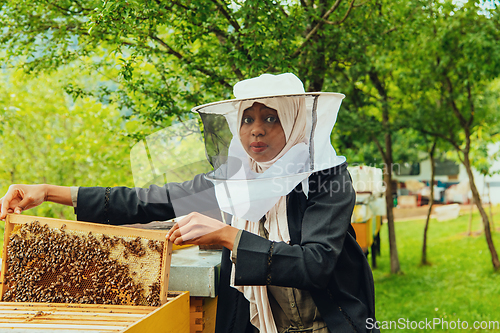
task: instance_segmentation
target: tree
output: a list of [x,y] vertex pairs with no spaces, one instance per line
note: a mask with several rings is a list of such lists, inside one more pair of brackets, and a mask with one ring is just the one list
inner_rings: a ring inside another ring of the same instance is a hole
[[443,155],[443,151],[446,151],[448,145],[439,138],[427,135],[428,134],[421,133],[424,142],[423,146],[424,146],[430,161],[431,167],[431,177],[429,185],[430,191],[429,206],[424,227],[422,248],[421,255],[421,265],[429,265],[430,263],[427,256],[428,232],[430,224],[431,215],[434,204],[434,189],[435,177],[436,155],[438,158]]
[[[293,71],[303,80],[307,91],[328,90],[342,85],[340,76],[350,64],[363,58],[367,45],[378,39],[376,51],[380,51],[387,35],[382,32],[389,22],[378,1],[338,0],[267,2],[252,0],[237,2],[225,0],[172,1],[150,0],[129,1],[67,0],[58,1],[36,0],[2,0],[0,15],[0,24],[6,27],[0,34],[0,42],[7,50],[3,59],[30,72],[51,70],[79,60],[86,65],[92,60],[92,68],[109,78],[115,85],[105,86],[93,91],[79,84],[70,85],[67,90],[75,96],[97,96],[117,102],[122,110],[129,110],[143,122],[154,128],[169,126],[172,121],[189,118],[188,110],[198,104],[230,97],[231,86],[237,81],[266,72],[273,73]],[[394,272],[399,271],[392,212],[391,166],[392,162],[391,129],[388,119],[388,95],[380,76],[385,74],[381,68],[370,68],[370,79],[380,95],[376,107],[382,107],[384,139],[377,138],[379,148],[386,147],[380,151],[387,167],[386,175],[392,266]],[[353,93],[373,95],[371,91],[357,89]],[[145,133],[133,133],[133,137],[140,138]],[[384,0],[384,10],[389,8]],[[406,8],[405,1],[399,1]]]
[[422,132],[447,141],[454,149],[467,172],[474,202],[477,206],[482,218],[486,240],[490,251],[494,268],[499,270],[500,262],[491,235],[489,219],[485,211],[472,173],[471,151],[473,134],[485,125],[498,123],[498,109],[491,109],[485,102],[485,92],[491,81],[500,75],[500,59],[496,56],[500,51],[498,21],[497,9],[486,9],[479,6],[479,1],[469,1],[463,4],[458,4],[451,1],[437,2],[429,1],[418,20],[407,30],[407,34],[414,36],[417,42],[406,43],[406,48],[410,50],[406,59],[407,68],[399,78],[399,85],[413,101],[413,107],[409,109],[406,115],[411,119],[410,125]]
[[376,146],[383,163],[384,182],[386,186],[386,201],[391,263],[391,272],[396,273],[400,271],[393,212],[393,189],[394,144],[409,149],[408,140],[398,141],[394,140],[397,133],[408,126],[400,111],[406,106],[406,102],[398,87],[395,83],[393,77],[399,73],[400,69],[393,65],[396,58],[400,57],[404,49],[398,49],[400,41],[406,38],[405,32],[401,29],[421,6],[420,1],[411,1],[391,2],[377,1],[374,6],[373,15],[373,22],[370,31],[358,47],[362,52],[351,52],[350,64],[336,67],[339,76],[344,80],[340,82],[349,98],[343,106],[349,111],[338,121],[341,131],[355,133],[355,140],[362,142],[371,142]]
[[[0,148],[2,152],[0,156],[0,189],[4,194],[10,184],[17,183],[47,183],[70,186],[98,186],[104,181],[112,186],[123,185],[133,186],[129,164],[129,150],[131,143],[122,136],[120,129],[123,121],[118,111],[111,105],[102,105],[91,99],[87,98],[75,101],[64,92],[61,81],[70,77],[71,71],[60,71],[52,75],[41,75],[35,79],[18,72],[6,72],[1,78],[2,84],[0,90]],[[74,218],[72,209],[50,204],[45,204],[34,209],[34,214],[70,219]]]
[[[104,86],[99,92],[140,116],[143,121],[157,127],[169,125],[172,119],[185,118],[188,111],[195,105],[230,96],[231,86],[237,81],[266,72],[295,71],[304,81],[308,91],[321,91],[328,76],[327,71],[336,64],[343,62],[355,43],[344,39],[343,24],[354,18],[358,24],[366,21],[364,3],[356,4],[354,0],[324,0],[317,2],[308,0],[275,3],[253,0],[238,2],[220,0],[176,1],[147,0],[135,1],[124,0],[112,1],[84,0],[77,1],[15,0],[1,3],[0,25],[6,27],[0,34],[0,41],[7,49],[4,59],[30,72],[57,68],[76,60],[92,58],[94,69],[112,78],[118,84],[112,89]],[[89,93],[96,94],[74,84],[70,90],[78,95]]]

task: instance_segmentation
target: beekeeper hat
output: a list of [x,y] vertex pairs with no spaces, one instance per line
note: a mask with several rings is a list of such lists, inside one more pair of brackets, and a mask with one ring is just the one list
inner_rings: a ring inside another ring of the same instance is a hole
[[[215,169],[205,177],[215,184],[217,199],[222,210],[235,216],[253,221],[260,219],[277,201],[282,196],[286,195],[303,181],[303,189],[307,196],[307,178],[311,173],[330,168],[345,163],[345,157],[337,155],[330,141],[330,136],[344,95],[338,93],[316,92],[305,92],[302,82],[292,72],[276,75],[266,74],[236,83],[233,88],[235,99],[221,101],[194,107],[192,111],[199,113],[202,119],[206,153],[208,159]],[[299,98],[303,99],[307,116],[306,143],[295,146],[263,173],[252,172],[247,155],[238,136],[238,130],[241,125],[238,120],[238,112],[241,102],[251,100],[255,102],[288,98]]]

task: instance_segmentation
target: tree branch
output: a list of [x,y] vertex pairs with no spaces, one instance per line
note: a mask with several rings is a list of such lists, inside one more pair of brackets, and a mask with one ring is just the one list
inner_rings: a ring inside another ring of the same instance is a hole
[[475,111],[474,103],[472,97],[470,84],[468,81],[467,85],[467,89],[468,97],[467,97],[469,102],[471,111],[471,115],[468,121],[467,122],[467,126],[469,127],[472,125],[474,117]]
[[351,2],[343,18],[339,21],[334,22],[326,20],[324,22],[331,25],[337,25],[341,24],[346,20],[350,13],[353,7],[354,3],[355,0],[351,0]]
[[220,4],[218,0],[211,0],[216,6],[221,13],[225,16],[228,21],[233,27],[236,31],[239,31],[241,29],[237,21],[232,18],[227,10],[227,8],[225,8]]
[[447,75],[445,75],[445,80],[447,85],[447,89],[450,95],[450,99],[449,102],[451,106],[453,112],[459,121],[461,125],[464,129],[468,128],[468,123],[460,112],[454,100],[453,95],[453,87],[451,81]]
[[437,137],[442,139],[450,143],[458,152],[462,152],[461,148],[457,145],[457,144],[452,138],[448,137],[443,134],[439,132],[428,131],[428,130],[421,128],[415,128],[419,131],[425,134],[427,134],[433,137]]
[[380,80],[377,73],[372,69],[368,72],[370,79],[380,95],[383,99],[385,101],[387,101],[387,94],[385,88],[383,84]]
[[366,0],[366,1],[360,4],[354,5],[354,7],[360,7],[370,2],[370,0]]
[[411,14],[407,16],[405,21],[400,23],[400,24],[383,32],[382,31],[382,35],[384,35],[396,30],[402,26],[404,22],[408,21],[419,9],[421,8],[417,7],[410,13]]
[[384,35],[396,30],[400,27],[398,26],[396,27],[394,27],[383,32],[382,31],[382,35]]
[[332,13],[338,8],[342,0],[337,0],[328,11],[324,14],[320,20],[316,25],[306,36],[303,42],[302,43],[292,55],[291,58],[295,58],[297,56],[301,53],[301,50],[308,42],[318,31],[325,22],[325,21],[329,16]]
[[170,47],[168,44],[158,37],[150,33],[149,37],[161,45],[166,49],[169,54],[171,54],[180,60],[189,65],[193,66],[193,68],[206,75],[213,78],[216,78],[217,81],[224,86],[230,89],[233,87],[222,78],[214,72],[211,71],[199,66],[199,65],[194,64],[192,60],[188,59],[184,56]]
[[73,0],[73,2],[77,4],[81,9],[82,13],[84,11],[90,11],[94,9],[88,8],[83,7],[83,6],[79,0]]
[[81,9],[78,11],[73,11],[68,8],[65,8],[55,4],[56,3],[49,3],[49,5],[55,8],[64,13],[70,13],[74,15],[80,14],[84,12],[85,11],[89,11],[85,9],[80,5],[79,5]]
[[381,154],[383,159],[384,159],[384,163],[388,164],[388,160],[384,150],[378,139],[373,135],[371,137],[373,142],[374,142],[379,150],[380,154]]
[[[173,5],[174,4],[186,10],[187,10],[191,9],[189,7],[182,4],[177,1],[173,1]],[[159,2],[158,4],[160,4]]]
[[283,15],[287,18],[289,17],[289,16],[284,9],[282,5],[279,5],[279,9]]

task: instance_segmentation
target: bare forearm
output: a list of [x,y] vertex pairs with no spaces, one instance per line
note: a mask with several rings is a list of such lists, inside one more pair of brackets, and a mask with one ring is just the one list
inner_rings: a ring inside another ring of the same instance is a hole
[[45,197],[45,201],[48,201],[69,206],[73,206],[70,187],[63,186],[49,185],[45,185],[45,193],[46,193]]
[[236,228],[229,225],[221,229],[221,233],[220,238],[221,236],[220,245],[221,245],[229,249],[229,250],[233,250],[234,242],[239,230],[239,229]]

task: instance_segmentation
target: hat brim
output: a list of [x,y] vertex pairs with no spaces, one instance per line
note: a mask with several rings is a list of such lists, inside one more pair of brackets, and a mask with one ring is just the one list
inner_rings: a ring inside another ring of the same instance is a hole
[[214,112],[212,106],[221,105],[229,103],[235,103],[243,101],[279,97],[297,97],[318,96],[322,96],[326,95],[340,97],[338,98],[344,99],[345,95],[341,93],[327,92],[306,92],[308,93],[292,94],[288,94],[264,96],[255,97],[249,98],[233,99],[214,102],[205,104],[192,108],[191,111],[198,113],[203,112],[199,110],[206,108],[210,108],[212,110],[208,113],[214,113],[223,115],[233,111],[233,109],[229,110],[224,110],[224,108],[218,109],[218,112]]

